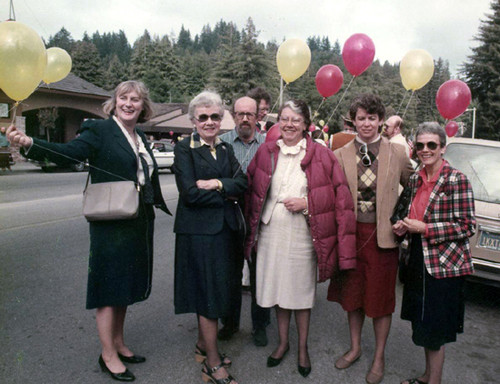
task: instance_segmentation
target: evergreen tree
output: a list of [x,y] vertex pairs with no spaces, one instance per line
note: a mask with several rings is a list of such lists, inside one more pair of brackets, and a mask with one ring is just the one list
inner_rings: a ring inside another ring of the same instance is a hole
[[479,34],[475,39],[481,43],[478,47],[472,49],[473,53],[468,59],[470,60],[462,66],[462,73],[471,90],[473,97],[477,103],[477,127],[476,131],[477,137],[496,140],[500,140],[500,132],[498,128],[500,125],[500,0],[493,0],[491,4],[492,14],[486,16],[486,19],[481,22],[479,29]]
[[197,94],[204,90],[209,82],[210,71],[206,70],[212,66],[212,58],[202,50],[201,52],[191,53],[185,53],[180,59],[180,75],[179,84],[182,95],[179,101],[188,102]]
[[128,72],[124,64],[120,60],[117,55],[113,55],[110,61],[107,69],[105,75],[105,83],[104,88],[108,90],[113,90],[120,82],[128,80]]
[[84,41],[80,41],[75,43],[74,47],[71,54],[72,58],[72,72],[76,75],[98,86],[103,87],[105,86],[104,77],[104,69],[97,49],[93,43]]
[[147,74],[150,69],[150,65],[148,61],[151,56],[154,48],[152,42],[151,36],[147,30],[145,30],[142,36],[136,40],[133,47],[129,69],[130,77],[138,80],[146,78]]
[[189,50],[193,48],[193,40],[191,39],[191,35],[189,30],[184,29],[184,25],[182,25],[179,34],[176,45],[176,48],[182,50]]
[[149,34],[146,30],[142,37],[137,40],[133,49],[130,68],[130,76],[135,79],[143,81],[150,91],[151,98],[156,102],[166,102],[180,100],[183,91],[179,85],[179,60],[174,54],[172,46],[168,37],[151,39]]
[[63,26],[60,31],[55,34],[54,36],[50,36],[47,44],[47,48],[54,47],[58,47],[63,49],[70,53],[72,50],[75,42],[71,35],[69,31],[68,32]]

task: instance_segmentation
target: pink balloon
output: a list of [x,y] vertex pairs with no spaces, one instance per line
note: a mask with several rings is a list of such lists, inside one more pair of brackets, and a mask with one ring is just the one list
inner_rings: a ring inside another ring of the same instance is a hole
[[329,130],[328,124],[327,126],[326,124],[323,128],[323,132],[327,133]]
[[439,112],[444,119],[453,119],[462,114],[468,107],[471,101],[471,92],[467,84],[459,80],[448,80],[439,87],[436,96],[436,105]]
[[458,131],[459,126],[458,125],[455,121],[450,121],[446,124],[445,129],[446,133],[448,137],[452,137],[456,135]]
[[316,126],[314,124],[310,124],[309,128],[308,128],[310,132],[314,132],[316,130]]
[[372,63],[375,56],[375,46],[371,38],[364,34],[360,33],[353,35],[347,39],[343,47],[342,54],[343,61],[347,70],[354,76],[360,76],[365,70],[369,68]]
[[174,134],[175,133],[171,130],[172,131],[169,131],[170,136],[173,136]]
[[279,127],[279,123],[275,123],[267,132],[265,141],[267,142],[279,140],[277,139],[280,138],[281,134]]
[[340,89],[343,83],[343,74],[339,67],[331,64],[328,64],[321,67],[318,71],[315,78],[316,86],[319,93],[324,97],[329,97],[337,93]]

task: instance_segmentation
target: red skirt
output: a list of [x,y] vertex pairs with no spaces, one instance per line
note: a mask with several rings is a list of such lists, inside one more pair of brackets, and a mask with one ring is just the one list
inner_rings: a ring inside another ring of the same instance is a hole
[[327,297],[329,301],[339,302],[344,310],[348,312],[362,309],[366,315],[372,318],[376,318],[391,314],[395,311],[395,288],[399,253],[398,248],[382,249],[377,244],[376,223],[363,223],[357,222],[356,236],[357,266],[355,270],[341,271],[331,279]]

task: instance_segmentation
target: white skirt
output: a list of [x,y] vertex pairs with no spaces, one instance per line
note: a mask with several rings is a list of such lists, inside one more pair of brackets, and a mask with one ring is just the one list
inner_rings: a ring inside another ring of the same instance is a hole
[[317,260],[314,250],[310,231],[303,213],[290,213],[282,203],[277,203],[274,208],[271,219],[267,225],[261,222],[258,240],[256,272],[256,293],[257,303],[262,307],[272,307],[277,305],[285,309],[308,309],[313,308],[316,290]]

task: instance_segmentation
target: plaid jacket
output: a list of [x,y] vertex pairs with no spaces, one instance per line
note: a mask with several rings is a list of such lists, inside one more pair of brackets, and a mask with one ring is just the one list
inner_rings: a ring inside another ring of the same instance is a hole
[[[426,236],[422,235],[422,243],[425,265],[429,274],[436,278],[443,278],[467,275],[474,273],[471,257],[471,250],[468,238],[474,234],[476,226],[473,191],[469,181],[465,175],[445,162],[438,179],[432,191],[425,211],[423,220],[427,225]],[[411,176],[409,184],[412,190],[412,201],[422,181],[418,172]]]

